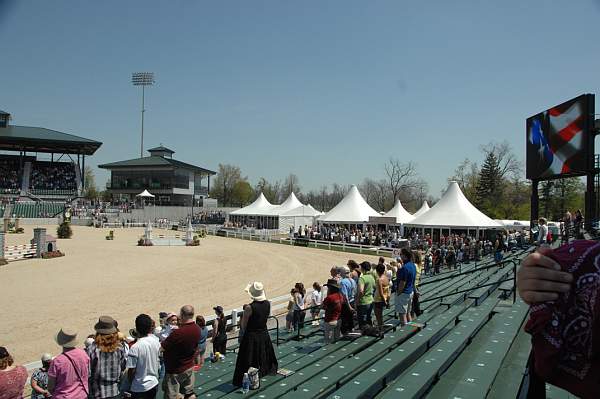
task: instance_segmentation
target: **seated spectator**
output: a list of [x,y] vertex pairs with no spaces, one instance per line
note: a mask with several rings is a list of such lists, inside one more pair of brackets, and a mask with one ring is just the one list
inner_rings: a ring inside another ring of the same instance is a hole
[[132,399],[154,399],[156,395],[159,381],[159,360],[160,344],[158,339],[152,333],[154,323],[149,315],[141,314],[136,317],[135,323],[138,336],[138,340],[128,353],[126,365],[128,370],[127,375],[131,385],[130,391]]
[[24,389],[28,376],[27,370],[22,366],[14,365],[14,360],[4,347],[0,347],[0,399],[19,399],[23,398]]
[[42,399],[51,397],[51,394],[48,390],[48,370],[50,366],[52,360],[52,356],[47,353],[41,356],[42,367],[38,369],[32,374],[31,381],[31,386],[32,390],[31,399]]
[[89,394],[88,380],[89,374],[90,359],[86,352],[76,347],[77,343],[77,333],[70,329],[63,328],[56,334],[55,339],[56,343],[63,348],[63,352],[54,358],[48,371],[48,389],[52,394],[52,399],[87,399]]

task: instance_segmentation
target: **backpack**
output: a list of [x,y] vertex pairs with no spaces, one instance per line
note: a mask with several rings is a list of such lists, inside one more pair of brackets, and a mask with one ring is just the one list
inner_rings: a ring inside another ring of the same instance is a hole
[[260,383],[259,372],[258,368],[250,367],[247,373],[250,380],[250,389],[253,390],[258,390],[260,387]]

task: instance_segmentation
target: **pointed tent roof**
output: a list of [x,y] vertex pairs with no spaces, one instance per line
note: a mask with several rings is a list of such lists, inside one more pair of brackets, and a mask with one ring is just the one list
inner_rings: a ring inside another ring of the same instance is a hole
[[303,205],[297,198],[293,192],[291,192],[287,199],[280,205],[278,206],[277,211],[280,215],[286,212],[303,206]]
[[280,216],[285,217],[314,217],[320,215],[320,212],[317,211],[309,205],[302,205],[298,207],[281,213],[280,212]]
[[469,202],[460,189],[457,183],[453,181],[449,184],[448,188],[440,200],[428,211],[417,217],[407,224],[412,226],[435,227],[441,227],[445,228],[449,227],[466,228],[496,228],[502,226],[484,214]]
[[319,211],[310,204],[306,205],[312,210],[316,212],[319,215],[324,215],[325,213],[326,212]]
[[319,221],[325,223],[364,223],[368,222],[370,216],[380,216],[378,212],[377,212],[369,206],[359,192],[356,186],[354,184],[350,190],[342,200],[332,209],[320,218]]
[[147,189],[146,189],[141,193],[136,195],[140,197],[145,197],[154,198],[155,196],[147,191]]
[[428,201],[424,201],[420,209],[413,214],[413,218],[415,218],[422,215],[427,212],[430,208],[427,202]]
[[402,205],[400,200],[398,198],[393,208],[384,215],[386,217],[393,217],[396,219],[396,223],[407,223],[411,221],[414,217],[408,212],[405,209]]
[[261,192],[257,199],[251,204],[245,207],[231,212],[230,214],[235,215],[251,215],[268,216],[272,216],[276,215],[275,208],[276,210],[277,206],[272,204],[267,200],[262,192]]

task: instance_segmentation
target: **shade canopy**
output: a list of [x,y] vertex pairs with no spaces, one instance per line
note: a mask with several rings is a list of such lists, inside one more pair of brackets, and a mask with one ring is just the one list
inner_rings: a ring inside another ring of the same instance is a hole
[[402,224],[407,223],[414,219],[414,216],[409,213],[402,205],[400,200],[397,198],[395,205],[391,210],[384,214],[384,217],[391,217],[395,218],[397,224]]
[[414,218],[411,222],[406,224],[410,226],[428,227],[451,228],[499,228],[503,226],[485,215],[469,202],[460,189],[457,183],[453,181],[449,185],[446,191],[440,200],[430,209],[421,215]]
[[412,215],[413,217],[413,219],[422,215],[428,211],[430,210],[430,208],[427,202],[428,201],[424,201],[422,205],[419,210],[418,210]]
[[156,196],[150,193],[145,189],[142,193],[135,195],[138,197],[149,198],[153,198]]
[[287,199],[280,205],[277,208],[277,212],[280,216],[286,212],[303,206],[303,205],[297,198],[294,193],[295,192],[291,192]]
[[371,208],[360,194],[356,186],[353,185],[344,198],[332,209],[320,218],[318,222],[330,224],[334,223],[343,224],[352,224],[367,223],[370,216],[380,216],[378,212]]
[[231,212],[230,215],[245,215],[268,216],[276,216],[277,214],[276,210],[278,206],[272,204],[267,200],[262,192],[261,192],[257,199],[251,204],[245,207]]

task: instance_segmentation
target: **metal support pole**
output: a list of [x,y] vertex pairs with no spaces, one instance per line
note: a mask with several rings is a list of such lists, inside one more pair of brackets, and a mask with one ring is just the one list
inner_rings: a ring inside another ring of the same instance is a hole
[[142,85],[142,98],[141,119],[141,137],[140,154],[140,158],[143,158],[144,136],[144,123],[145,103],[145,87],[146,86]]

